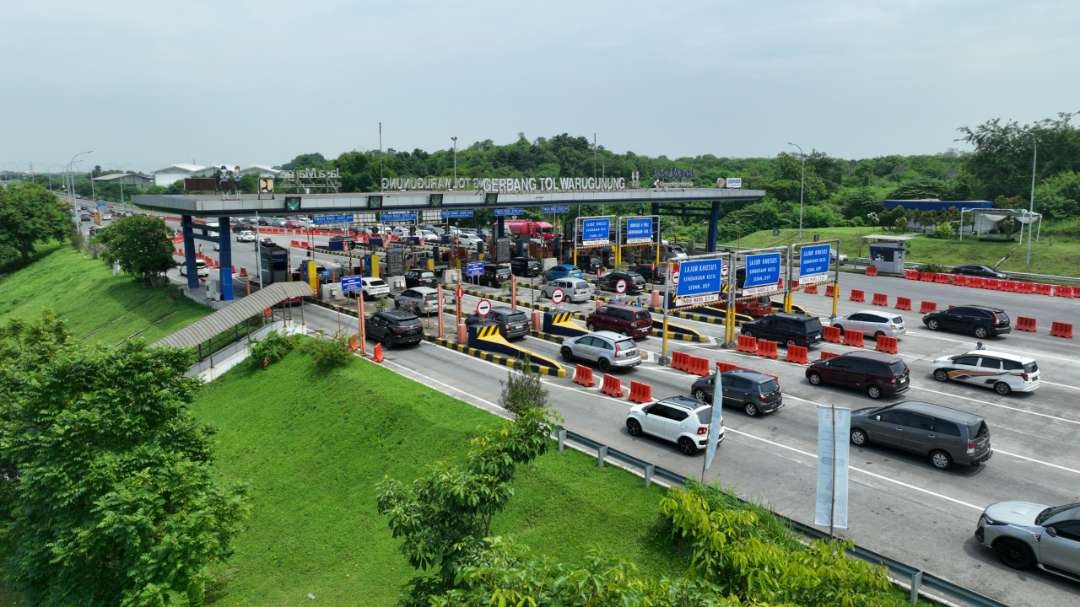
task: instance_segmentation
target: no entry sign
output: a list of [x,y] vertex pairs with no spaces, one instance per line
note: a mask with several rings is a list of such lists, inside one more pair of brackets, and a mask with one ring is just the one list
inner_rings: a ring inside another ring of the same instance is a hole
[[616,293],[620,294],[624,294],[626,291],[627,285],[625,280],[619,279],[615,285],[615,289]]
[[476,309],[476,314],[480,316],[487,316],[491,309],[491,303],[488,299],[483,299],[478,302]]
[[562,303],[565,298],[565,291],[561,288],[557,288],[552,291],[551,298],[553,303],[557,305]]

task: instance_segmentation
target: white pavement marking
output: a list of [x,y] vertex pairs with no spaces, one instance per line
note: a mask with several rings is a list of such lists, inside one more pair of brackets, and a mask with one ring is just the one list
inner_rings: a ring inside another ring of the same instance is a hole
[[[1014,348],[1007,344],[1001,348],[997,348],[997,343],[992,343],[990,349],[999,350],[1006,350],[1014,353],[1027,355],[1033,358],[1044,358],[1062,362],[1076,364],[1079,359],[1054,355],[1041,352],[1036,352],[1029,350]],[[908,335],[969,346],[969,351],[974,349],[971,340],[965,340],[955,339],[935,334],[931,332],[915,331],[908,330]]]
[[923,391],[948,397],[956,398],[969,401],[980,404],[1004,409],[1020,413],[1032,415],[1072,424],[1080,425],[1080,420],[1070,419],[1044,413],[1033,411],[992,402],[940,391],[912,385],[910,389]]
[[1058,387],[1080,391],[1080,386],[1077,386],[1052,382],[1040,379],[1040,383],[1042,383],[1053,386]]

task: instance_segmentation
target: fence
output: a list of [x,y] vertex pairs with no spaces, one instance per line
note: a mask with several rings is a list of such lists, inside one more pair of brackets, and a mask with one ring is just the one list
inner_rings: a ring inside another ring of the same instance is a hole
[[[939,598],[953,603],[975,607],[1006,607],[1005,604],[966,588],[865,548],[855,545],[846,551],[851,556],[872,564],[885,566],[896,585],[909,590],[911,603],[916,604],[921,593],[926,590],[926,597],[932,600]],[[558,447],[561,452],[569,442],[575,443],[579,450],[596,452],[598,466],[604,466],[606,461],[611,460],[632,471],[640,470],[647,488],[653,482],[670,486],[684,486],[688,478],[678,473],[655,465],[571,431],[559,426],[557,430]],[[773,514],[790,528],[809,539],[820,540],[829,539],[829,534],[814,527],[773,512]]]

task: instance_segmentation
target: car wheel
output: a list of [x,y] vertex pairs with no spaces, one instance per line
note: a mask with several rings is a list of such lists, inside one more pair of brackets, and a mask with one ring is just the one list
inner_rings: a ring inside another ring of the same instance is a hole
[[933,372],[933,376],[936,381],[944,382],[948,380],[948,375],[946,370],[942,369],[938,369]]
[[808,375],[808,380],[811,384],[816,386],[820,385],[822,381],[821,376],[817,373],[812,373]]
[[981,327],[976,327],[974,331],[974,335],[978,338],[982,339],[987,338],[989,334],[988,330],[984,327],[980,326]]
[[994,386],[994,391],[1000,395],[1007,395],[1011,392],[1011,388],[1007,383],[1003,382],[997,382]]
[[642,428],[640,424],[636,419],[631,418],[626,421],[627,430],[629,434],[636,437],[642,435]]
[[605,372],[611,369],[611,364],[609,360],[605,358],[599,358],[597,362],[598,366],[600,370]]
[[595,327],[593,323],[590,322],[586,324],[587,331],[588,329],[590,332],[595,331]]
[[871,385],[867,387],[867,395],[872,399],[877,399],[881,397],[881,389],[876,385]]
[[711,399],[708,398],[706,394],[702,389],[698,389],[693,392],[693,395],[696,400],[707,403],[710,402]]
[[573,360],[573,353],[570,347],[564,346],[560,349],[560,353],[563,360],[569,362]]
[[697,450],[696,446],[692,440],[686,437],[679,438],[678,444],[679,450],[685,455],[691,455],[695,454]]
[[755,404],[750,402],[746,402],[744,406],[744,411],[747,416],[751,417],[755,417],[759,414],[759,410]]
[[950,455],[944,451],[940,450],[935,450],[930,453],[930,461],[934,467],[940,470],[948,469],[952,463],[952,459]]
[[1034,556],[1030,548],[1026,544],[1019,540],[1010,538],[1003,538],[993,543],[993,549],[995,553],[1002,562],[1011,568],[1023,570],[1029,569],[1033,567],[1035,563]]
[[855,428],[850,431],[850,442],[857,446],[862,446],[866,445],[869,441],[867,434],[863,430],[858,428]]
[[928,328],[935,331],[939,329],[939,324],[938,320],[934,319],[931,319],[926,322]]

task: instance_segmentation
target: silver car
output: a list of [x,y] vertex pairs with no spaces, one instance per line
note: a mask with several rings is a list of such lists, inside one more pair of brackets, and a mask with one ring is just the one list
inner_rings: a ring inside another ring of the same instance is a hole
[[613,368],[631,368],[641,363],[640,353],[635,342],[630,338],[612,331],[598,331],[586,335],[564,341],[560,351],[562,358],[567,361],[581,360],[596,364],[603,371]]
[[543,297],[551,298],[553,292],[557,289],[563,289],[565,300],[574,303],[580,303],[588,301],[592,296],[592,290],[589,284],[582,279],[574,278],[561,278],[549,282],[542,287],[541,292]]
[[[437,290],[427,287],[413,287],[402,292],[394,299],[396,308],[410,311],[419,316],[437,313],[439,308],[438,295]],[[444,294],[444,304],[447,298]]]
[[1080,502],[1052,507],[1041,504],[1018,501],[1006,501],[992,504],[984,510],[978,521],[975,536],[980,544],[992,548],[1003,563],[1017,569],[1028,569],[1036,567],[1080,582]]
[[895,314],[878,310],[862,310],[846,316],[839,316],[832,320],[832,326],[839,327],[842,332],[849,329],[862,332],[867,337],[873,339],[880,335],[891,337],[899,337],[905,334],[906,330],[903,318]]

